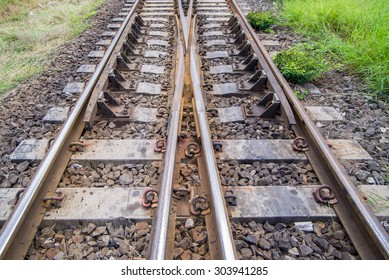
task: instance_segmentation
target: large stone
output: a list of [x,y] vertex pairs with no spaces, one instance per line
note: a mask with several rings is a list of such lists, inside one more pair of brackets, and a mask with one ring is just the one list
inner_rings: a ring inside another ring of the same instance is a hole
[[119,177],[119,182],[123,185],[127,185],[131,184],[134,180],[133,178],[133,174],[130,172],[124,174]]
[[249,244],[256,245],[259,240],[259,235],[247,235],[249,236],[245,237],[245,241]]
[[193,241],[197,243],[202,244],[206,241],[207,237],[207,233],[204,231],[199,232],[195,230],[194,229],[192,233],[193,237]]
[[289,254],[293,256],[297,256],[295,257],[299,256],[299,252],[297,248],[295,247],[294,247],[289,250],[288,251]]
[[263,249],[265,250],[269,250],[271,247],[271,246],[270,242],[263,238],[260,238],[259,242],[258,240],[258,246]]
[[267,232],[273,232],[274,230],[274,226],[272,226],[267,220],[263,226],[264,228]]
[[94,237],[104,234],[104,233],[106,230],[106,226],[99,226],[101,227],[97,227],[91,234],[92,237]]
[[122,241],[119,246],[119,253],[122,255],[126,254],[130,249],[131,248],[130,246],[127,242],[123,241]]
[[234,240],[235,244],[236,251],[239,251],[244,247],[245,243],[241,240]]
[[339,231],[335,231],[333,235],[334,238],[339,240],[343,240],[345,237],[345,232],[342,230],[337,230]]
[[144,222],[137,222],[135,228],[135,232],[137,232],[141,230],[147,230],[149,229],[149,225],[148,222],[142,221]]
[[90,51],[88,55],[88,58],[101,58],[103,57],[105,52],[103,51]]
[[193,219],[190,218],[186,220],[185,223],[185,228],[190,229],[194,228],[195,227],[195,223]]
[[311,106],[307,106],[306,109],[312,118],[313,119],[317,121],[323,122],[340,121],[344,120],[342,116],[339,112],[337,112],[335,108],[331,107]]
[[60,251],[54,256],[54,260],[63,260],[65,256],[64,252]]
[[45,156],[49,141],[45,139],[37,140],[32,139],[30,140],[24,140],[21,142],[10,156],[10,160],[13,162],[17,162],[32,161],[34,162],[39,161]]
[[315,237],[314,236],[313,241],[314,243],[324,251],[328,251],[327,250],[329,246],[329,243],[325,238]]
[[185,251],[181,248],[175,248],[173,251],[173,258],[176,259],[180,256],[181,256],[181,254]]
[[62,123],[66,121],[69,111],[69,107],[52,107],[43,118],[43,122],[46,123]]
[[28,161],[24,161],[17,165],[17,167],[16,167],[19,172],[22,172],[26,170],[29,165],[29,162]]
[[181,257],[182,260],[191,260],[192,258],[192,252],[189,250],[184,250],[180,257]]
[[241,256],[242,254],[242,259],[247,260],[251,259],[251,258],[253,254],[251,249],[249,248],[242,248],[240,251]]
[[191,248],[192,244],[192,242],[189,237],[185,237],[180,243],[179,245],[180,247],[181,248],[185,250]]
[[308,246],[304,245],[300,245],[298,249],[299,249],[299,252],[300,256],[304,257],[309,255],[313,253],[313,249]]
[[277,241],[278,246],[281,250],[288,251],[290,248],[291,250],[291,245],[288,239],[284,238],[282,238]]

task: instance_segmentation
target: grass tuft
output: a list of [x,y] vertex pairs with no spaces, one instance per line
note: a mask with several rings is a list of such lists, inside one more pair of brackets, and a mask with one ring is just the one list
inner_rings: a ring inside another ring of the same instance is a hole
[[273,25],[277,23],[277,18],[272,12],[268,11],[261,11],[257,12],[249,12],[246,17],[248,21],[254,29],[259,30],[266,32],[270,32],[270,26]]
[[287,80],[292,83],[301,84],[314,81],[324,73],[332,69],[325,57],[325,52],[321,46],[305,43],[294,45],[289,49],[282,51],[275,56],[274,61],[277,66],[285,78]]
[[321,44],[327,46],[328,50],[351,71],[360,75],[364,80],[367,85],[371,87],[376,96],[389,98],[389,7],[388,0],[283,0],[283,6],[281,15],[288,25],[295,28],[299,32],[309,36]]

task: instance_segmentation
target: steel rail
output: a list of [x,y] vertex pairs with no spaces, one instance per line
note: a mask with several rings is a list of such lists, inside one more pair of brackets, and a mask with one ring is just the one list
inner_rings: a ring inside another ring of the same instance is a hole
[[199,69],[196,57],[196,47],[195,25],[197,17],[193,16],[191,37],[192,37],[190,53],[190,70],[192,81],[193,91],[196,107],[196,111],[198,119],[202,146],[202,151],[206,163],[208,179],[210,187],[213,206],[215,213],[218,232],[218,238],[223,259],[230,260],[235,260],[235,246],[233,240],[227,212],[224,198],[222,192],[220,178],[219,178],[217,165],[214,154],[211,136],[207,119],[207,114],[204,101],[203,92],[202,93],[198,69]]
[[[190,18],[191,18],[190,16],[186,17],[185,16],[183,9],[182,2],[181,0],[177,0],[179,8],[179,16],[181,20],[182,30],[184,36],[185,48],[185,53],[187,52],[188,48],[189,38],[189,34]],[[194,0],[191,0],[190,5],[192,5],[192,1]],[[188,20],[189,22],[189,27],[188,24]],[[189,13],[188,14],[189,16]]]
[[43,184],[48,175],[50,174],[53,163],[57,158],[79,116],[87,103],[90,96],[100,76],[110,57],[132,16],[135,12],[140,0],[135,0],[135,1],[129,13],[126,17],[118,31],[97,67],[96,70],[77,101],[72,111],[56,138],[45,157],[42,161],[33,178],[26,190],[4,225],[0,234],[0,259],[4,259],[15,237]]
[[253,29],[245,18],[242,11],[235,0],[228,0],[244,25],[248,29],[266,62],[279,83],[292,106],[295,114],[298,118],[300,122],[297,127],[309,141],[310,145],[315,151],[307,152],[307,156],[312,163],[321,168],[314,168],[322,182],[328,181],[338,199],[339,203],[333,206],[337,214],[361,257],[365,259],[389,259],[389,237],[374,214],[366,204],[361,201],[360,195],[344,169],[335,157],[321,134],[306,112],[302,105],[294,94],[288,83],[275,64]]
[[[185,63],[184,52],[179,31],[178,31],[177,50],[179,54],[176,71],[175,88],[172,104],[168,133],[167,145],[164,159],[163,170],[159,192],[157,211],[153,225],[154,229],[151,242],[150,260],[161,260],[165,259],[166,249],[167,245],[169,218],[171,203],[174,170],[176,158],[176,154],[182,103],[182,99],[184,83]],[[176,16],[177,27],[178,25],[178,20]]]

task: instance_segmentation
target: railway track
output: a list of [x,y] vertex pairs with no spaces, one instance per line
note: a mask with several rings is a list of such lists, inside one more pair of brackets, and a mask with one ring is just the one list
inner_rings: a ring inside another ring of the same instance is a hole
[[[342,259],[341,248],[349,248],[347,255],[365,259],[388,259],[389,245],[388,236],[375,216],[361,199],[355,187],[277,69],[235,1],[211,0],[173,1],[136,0],[127,1],[120,15],[100,43],[108,45],[94,73],[55,140],[51,142],[45,140],[22,143],[14,153],[13,160],[21,162],[32,158],[42,162],[27,189],[2,189],[7,206],[2,209],[6,221],[0,234],[0,256],[4,259],[64,258],[75,259],[141,258],[156,259],[278,259],[281,255],[320,258],[320,252]],[[45,157],[36,153],[39,147],[49,146]],[[333,219],[340,220],[347,234],[339,223],[329,223]],[[33,156],[25,152],[32,149]],[[328,252],[329,242],[333,250]]]

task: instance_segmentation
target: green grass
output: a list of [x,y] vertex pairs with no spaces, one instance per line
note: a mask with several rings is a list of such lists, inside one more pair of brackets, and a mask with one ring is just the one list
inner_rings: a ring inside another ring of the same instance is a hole
[[286,22],[286,23],[305,35],[309,36],[314,40],[327,47],[338,60],[353,72],[363,77],[365,83],[372,88],[374,94],[381,97],[389,98],[389,5],[388,0],[283,0],[281,16]]
[[310,92],[306,90],[302,90],[300,91],[294,91],[295,96],[300,100],[301,100],[301,101],[306,99],[308,97],[309,93]]
[[74,38],[84,31],[89,25],[89,20],[95,13],[97,9],[105,0],[60,0],[55,1],[21,0],[0,0],[0,93],[4,93],[12,88],[18,83],[44,71],[45,62],[49,59],[49,55],[57,48],[64,43]]
[[261,11],[257,12],[249,12],[246,17],[248,21],[254,29],[259,30],[266,32],[271,32],[270,27],[275,24],[277,23],[277,18],[272,12],[268,11]]
[[326,50],[320,45],[301,43],[279,53],[275,56],[274,61],[277,66],[285,78],[287,80],[292,83],[301,84],[314,81],[332,68],[326,58]]

